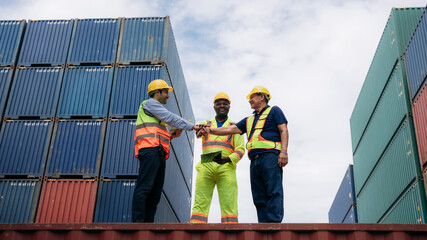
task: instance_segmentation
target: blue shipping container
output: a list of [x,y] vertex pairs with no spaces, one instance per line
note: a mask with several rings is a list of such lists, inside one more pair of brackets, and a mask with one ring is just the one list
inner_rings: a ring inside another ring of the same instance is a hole
[[427,17],[427,11],[424,12],[421,18],[413,35],[411,40],[406,49],[405,55],[406,65],[408,80],[408,84],[410,89],[411,99],[414,100],[417,94],[424,82],[427,75]]
[[43,118],[49,118],[55,116],[64,69],[60,67],[41,67],[31,68],[19,67],[16,71],[12,85],[8,102],[5,116],[9,118],[28,117],[34,117],[35,116]]
[[10,87],[13,74],[13,69],[9,67],[4,67],[0,68],[0,119],[3,115],[3,112],[5,108],[6,104],[7,97],[9,92],[9,87]]
[[[165,67],[159,66],[151,66],[145,65],[143,66],[120,66],[116,68],[114,78],[109,115],[113,117],[136,116],[142,101],[148,99],[147,90],[148,84],[153,80],[158,79],[162,79],[169,83],[169,77]],[[169,102],[172,97],[172,92],[170,96]],[[180,113],[173,112],[176,114],[180,115]]]
[[342,223],[345,219],[348,212],[356,202],[354,183],[353,165],[349,165],[349,166],[345,174],[337,193],[331,207],[329,211],[329,223]]
[[66,60],[73,27],[73,20],[29,20],[26,29],[18,61],[18,65],[22,66],[41,65],[47,65],[52,66],[65,65]]
[[39,177],[43,175],[44,168],[49,147],[53,125],[53,122],[49,121],[34,120],[22,121],[14,121],[10,120],[3,123],[2,129],[0,135],[0,176],[5,177],[5,175],[23,175],[27,177]]
[[16,62],[16,59],[24,29],[26,24],[25,20],[11,21],[2,20],[0,23],[0,66],[14,66]]
[[165,194],[166,198],[171,205],[175,212],[179,222],[189,222],[190,218],[191,210],[191,193],[188,189],[183,176],[180,170],[175,154],[170,154],[169,158],[166,162],[166,175],[163,190]]
[[0,223],[33,223],[35,215],[37,209],[38,201],[41,189],[41,182],[38,180],[0,180]]
[[353,205],[348,212],[344,219],[342,223],[358,223],[357,216],[357,207],[354,205]]
[[106,133],[101,172],[101,177],[112,178],[116,178],[119,176],[138,176],[139,166],[139,160],[135,158],[134,149],[134,134],[136,123],[136,119],[124,119],[120,120],[114,120],[108,121],[107,131]]
[[[136,184],[136,180],[114,179],[109,179],[100,182],[95,210],[94,222],[132,222],[132,204],[133,194]],[[155,218],[155,222],[177,222],[176,217],[165,197],[162,193],[159,204],[158,204]]]
[[192,119],[194,122],[194,117],[192,112],[191,103],[189,98],[184,76],[177,49],[170,21],[169,17],[154,17],[150,18],[124,18],[122,25],[118,51],[117,62],[121,64],[125,64],[145,62],[149,62],[153,64],[162,63],[167,67],[177,100],[181,109],[182,117],[188,120]]
[[98,176],[101,159],[106,123],[105,121],[95,120],[71,120],[67,121],[59,121],[55,127],[51,146],[45,175],[49,177],[76,176],[80,176],[85,178]]
[[192,186],[193,163],[193,153],[189,143],[184,132],[183,132],[181,136],[172,140],[171,143],[172,148],[171,149],[171,155],[175,153],[175,156],[178,161],[180,168],[185,179],[185,181],[189,191],[191,192]]
[[120,36],[119,49],[117,62],[121,64],[129,64],[134,63],[149,62],[153,64],[157,64],[165,61],[167,57],[168,39],[169,29],[171,29],[170,21],[168,17],[154,17],[150,18],[126,18],[122,19],[123,22]]
[[92,63],[90,64],[98,63],[103,65],[112,64],[115,62],[120,30],[120,19],[77,19],[74,28],[67,63],[73,65],[79,65],[83,63]]
[[90,117],[95,118],[106,117],[108,113],[108,108],[111,90],[114,68],[108,66],[104,67],[96,66],[98,67],[70,67],[66,69],[62,86],[59,103],[57,114],[57,116],[62,118],[79,117]]

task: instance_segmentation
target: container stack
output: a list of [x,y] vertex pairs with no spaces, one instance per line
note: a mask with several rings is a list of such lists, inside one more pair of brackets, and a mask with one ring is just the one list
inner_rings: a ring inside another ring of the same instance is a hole
[[328,214],[329,218],[329,223],[358,223],[357,216],[356,197],[355,195],[354,182],[353,165],[349,165],[333,202],[330,209]]
[[[131,208],[115,209],[111,207],[122,201],[117,195],[125,195],[126,206],[130,207],[138,173],[138,160],[134,157],[133,146],[133,136],[139,107],[142,101],[148,99],[147,90],[148,84],[154,79],[163,79],[174,88],[166,105],[167,109],[188,120],[194,120],[190,102],[169,19],[168,17],[156,17],[152,18],[122,18],[117,58],[109,111],[109,119],[107,128],[101,173],[101,179],[95,218],[95,222],[131,222]],[[172,140],[170,157],[167,161],[165,184],[155,221],[172,222],[188,222],[190,214],[191,184],[193,155],[194,135],[184,131],[181,137]]]
[[[427,173],[427,83],[426,79],[427,75],[427,15],[426,11],[424,11],[405,53],[405,57],[407,69],[407,74],[411,100],[411,106],[414,120],[415,132],[418,148],[419,158],[424,179],[426,179]],[[426,186],[426,182],[424,182],[424,186]]]
[[[27,222],[48,223],[127,222],[131,222],[132,197],[138,173],[138,161],[134,155],[134,134],[138,109],[141,102],[147,98],[147,86],[150,81],[161,78],[174,87],[166,108],[186,119],[195,121],[168,16],[159,18],[50,20],[46,21],[29,20],[24,33],[25,21],[21,24],[22,43],[9,41],[20,47],[19,58],[6,61],[0,70],[1,112],[4,119],[0,137],[0,177],[5,181],[0,183],[0,193],[7,201],[0,201],[0,223],[23,223]],[[167,162],[167,170],[164,189],[155,222],[189,222],[194,134],[183,133],[181,137],[173,140],[170,157]],[[4,191],[16,191],[17,186],[23,186],[19,196],[25,196],[27,213],[15,217],[8,214],[15,207],[22,207],[10,196],[4,195]],[[0,48],[9,51],[13,47],[3,47],[4,43],[1,38]],[[0,52],[0,60],[9,53]],[[0,32],[5,31],[0,22]],[[12,71],[17,61],[17,70]]]
[[410,95],[408,90],[405,63],[402,57],[420,18],[425,8],[415,8],[397,9],[393,8],[391,13],[354,109],[350,120],[351,128],[354,169],[355,192],[357,197],[357,215],[360,223],[426,223],[426,215],[427,211],[422,176],[415,137],[414,126],[410,104]]

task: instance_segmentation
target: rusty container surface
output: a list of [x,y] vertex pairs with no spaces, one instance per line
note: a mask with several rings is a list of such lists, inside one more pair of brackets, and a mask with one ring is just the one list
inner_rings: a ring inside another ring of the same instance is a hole
[[420,160],[421,166],[423,170],[427,170],[427,83],[425,83],[414,100],[412,106],[413,116],[414,120],[415,130],[417,141]]
[[98,183],[96,179],[85,180],[81,179],[45,179],[44,181],[41,195],[36,219],[36,223],[92,223],[93,217]]
[[247,224],[168,224],[134,223],[101,223],[97,224],[0,224],[0,239],[40,240],[45,239],[99,240],[140,239],[149,240],[153,239],[166,240],[287,240],[421,240],[427,238],[427,225],[416,224],[283,224],[279,223]]

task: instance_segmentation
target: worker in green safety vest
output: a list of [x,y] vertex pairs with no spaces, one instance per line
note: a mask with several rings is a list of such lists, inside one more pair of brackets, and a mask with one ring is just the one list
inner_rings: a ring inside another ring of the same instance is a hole
[[[216,157],[211,161],[203,163],[199,162],[196,167],[197,175],[195,193],[195,199],[191,217],[190,223],[207,223],[208,219],[209,210],[215,185],[217,185],[218,194],[221,211],[221,223],[238,223],[237,195],[238,191],[236,176],[236,165],[244,155],[244,140],[242,135],[238,134],[223,136],[219,136],[207,133],[202,136],[203,140],[202,146],[203,150],[203,154],[212,153],[220,151],[222,157]],[[216,115],[214,119],[208,120],[200,123],[200,125],[208,125],[212,128],[225,127],[231,126],[235,123],[228,118],[231,100],[227,94],[220,92],[215,97],[213,102]]]

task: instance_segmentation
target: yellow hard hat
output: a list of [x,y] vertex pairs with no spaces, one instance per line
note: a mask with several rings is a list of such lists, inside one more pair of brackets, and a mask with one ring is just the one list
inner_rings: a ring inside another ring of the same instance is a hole
[[255,86],[249,94],[248,96],[247,94],[247,100],[250,100],[250,96],[255,93],[263,93],[267,94],[267,96],[270,100],[271,98],[271,96],[269,92],[265,87],[261,86],[257,85],[259,86]]
[[164,89],[168,89],[168,92],[170,92],[174,89],[172,87],[168,86],[168,85],[164,80],[160,79],[156,79],[156,80],[151,81],[148,86],[148,89],[147,94],[149,95],[150,92],[157,90]]
[[216,100],[223,99],[227,100],[230,104],[231,102],[231,101],[229,97],[226,93],[222,92],[218,93],[215,97],[213,101],[214,104]]

